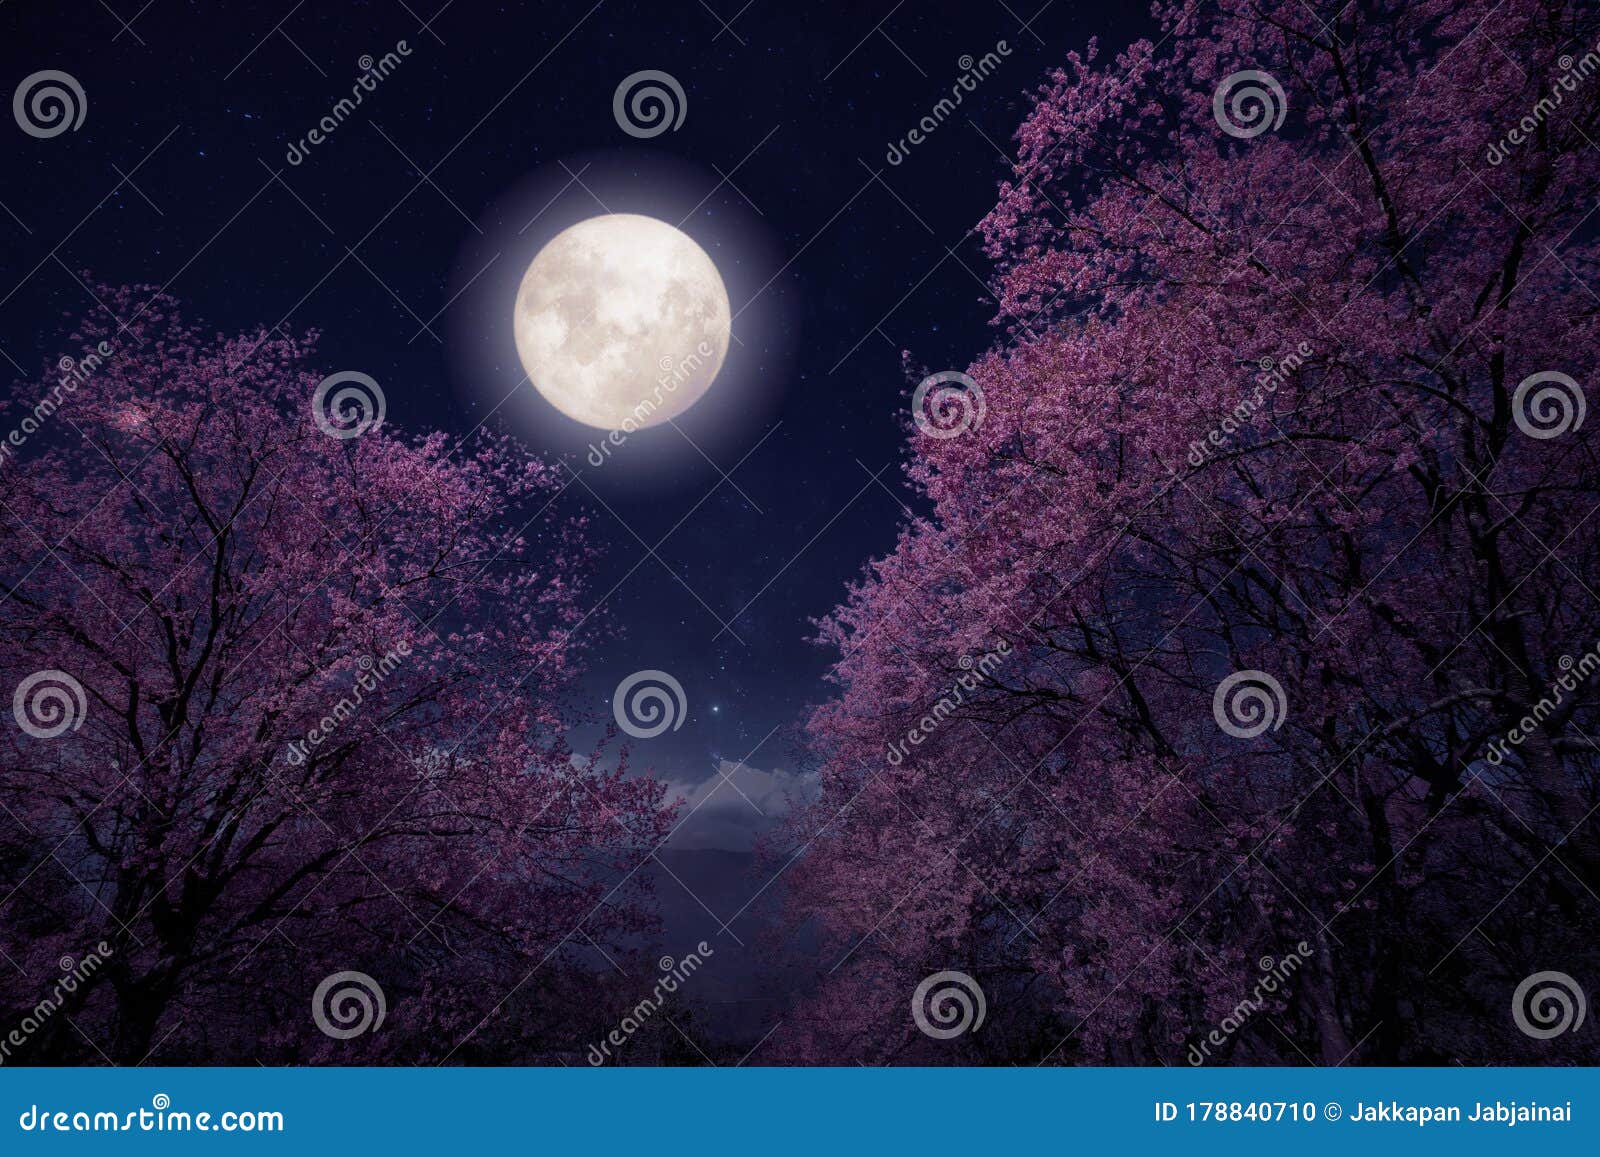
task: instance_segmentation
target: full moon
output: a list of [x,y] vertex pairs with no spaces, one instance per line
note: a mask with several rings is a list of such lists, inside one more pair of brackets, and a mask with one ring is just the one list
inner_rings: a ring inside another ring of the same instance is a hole
[[524,274],[515,304],[514,333],[520,359],[536,389],[563,414],[592,427],[631,431],[665,422],[690,408],[709,388],[725,360],[731,331],[731,310],[725,286],[710,256],[685,233],[657,219],[635,214],[613,214],[586,219],[562,231],[540,250]]

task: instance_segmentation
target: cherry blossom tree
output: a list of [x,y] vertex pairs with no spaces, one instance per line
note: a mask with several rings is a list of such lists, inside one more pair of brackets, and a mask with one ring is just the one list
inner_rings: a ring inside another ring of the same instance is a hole
[[[1548,969],[1595,981],[1599,902],[1600,464],[1584,391],[1593,397],[1600,174],[1600,12],[1566,0],[1210,0],[1156,5],[1161,32],[1103,63],[1093,46],[1047,78],[1018,133],[1014,168],[983,228],[996,269],[999,340],[967,370],[972,383],[919,392],[908,473],[928,504],[821,627],[839,692],[812,717],[825,790],[791,831],[793,920],[820,924],[826,948],[817,986],[774,1037],[790,1059],[1025,1063],[1594,1062],[1593,1034],[1533,1039],[1513,1002],[1520,980]],[[944,969],[970,976],[968,1007],[912,1008],[918,983]]]
[[[626,950],[647,919],[638,885],[618,886],[671,819],[658,782],[599,770],[602,752],[573,752],[565,737],[563,694],[579,661],[580,590],[589,555],[582,522],[552,515],[556,471],[503,436],[409,436],[379,417],[382,385],[345,373],[320,390],[314,339],[273,331],[221,337],[183,320],[166,295],[102,289],[108,316],[83,322],[66,343],[75,359],[9,408],[5,422],[26,435],[0,468],[0,684],[16,698],[0,744],[5,896],[6,1008],[20,1016],[51,993],[67,961],[99,960],[8,1060],[357,1061],[528,1057],[586,1006],[573,993],[601,991],[572,948]],[[386,1017],[354,1040],[318,1030],[347,1028],[357,1005],[311,1010],[319,983],[342,970],[364,973],[382,994]]]

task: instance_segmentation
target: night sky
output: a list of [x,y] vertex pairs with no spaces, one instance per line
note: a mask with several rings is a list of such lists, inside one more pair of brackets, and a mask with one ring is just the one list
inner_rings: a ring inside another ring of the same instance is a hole
[[[639,668],[666,669],[685,686],[690,715],[681,730],[639,746],[636,763],[682,785],[707,779],[719,758],[771,769],[795,766],[790,729],[822,695],[828,654],[806,640],[866,561],[890,547],[910,495],[900,478],[909,386],[900,351],[925,371],[963,367],[995,338],[976,224],[992,204],[1030,88],[1096,34],[1113,50],[1146,29],[1130,6],[928,2],[804,5],[770,1],[495,5],[409,0],[327,4],[13,0],[0,8],[6,91],[41,68],[70,72],[86,90],[87,116],[79,131],[40,141],[8,128],[0,185],[5,284],[0,286],[0,361],[19,389],[49,375],[74,320],[95,309],[94,282],[162,285],[220,332],[276,325],[321,331],[320,368],[362,370],[382,383],[390,422],[413,432],[504,422],[540,454],[566,457],[580,477],[561,496],[562,509],[588,512],[601,557],[586,605],[606,601],[583,629],[592,647],[578,704],[597,734],[618,681]],[[736,345],[715,387],[679,424],[636,434],[602,469],[584,462],[586,444],[603,436],[558,417],[524,379],[506,326],[517,281],[538,248],[566,225],[608,211],[640,212],[678,223],[712,255],[730,288]],[[624,134],[613,117],[612,94],[623,77],[646,68],[673,74],[688,95],[682,127],[646,141]],[[295,166],[285,155],[354,85],[363,55],[380,56],[404,39],[411,52],[347,120]],[[899,166],[884,157],[979,58],[1004,40],[1011,55]]]

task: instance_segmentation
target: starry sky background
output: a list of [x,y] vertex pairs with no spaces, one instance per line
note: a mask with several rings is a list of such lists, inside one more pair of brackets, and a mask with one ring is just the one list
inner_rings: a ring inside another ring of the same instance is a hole
[[[229,332],[269,325],[321,330],[321,366],[366,371],[383,385],[391,424],[464,433],[495,412],[542,454],[566,457],[582,476],[559,500],[563,510],[589,513],[600,559],[589,600],[607,595],[575,706],[592,717],[578,737],[598,735],[618,681],[639,668],[667,669],[684,685],[690,709],[682,729],[638,746],[634,762],[684,786],[708,781],[722,761],[776,770],[799,765],[791,729],[826,692],[828,653],[806,640],[869,558],[890,548],[910,495],[901,479],[910,393],[901,350],[927,371],[963,367],[995,337],[984,281],[990,269],[972,229],[992,204],[1030,88],[1095,35],[1113,51],[1150,27],[1139,6],[1031,0],[915,0],[795,5],[772,0],[499,4],[418,0],[324,3],[201,3],[173,0],[11,0],[0,5],[0,55],[6,92],[40,68],[71,72],[88,94],[81,130],[38,141],[5,124],[0,183],[0,374],[30,394],[62,353],[72,320],[97,307],[86,283],[165,285],[194,317]],[[715,387],[679,424],[638,434],[602,469],[583,462],[585,443],[602,435],[561,421],[521,377],[506,327],[516,283],[536,249],[567,224],[606,211],[644,212],[676,222],[707,249],[728,281],[739,342]],[[612,116],[614,88],[642,68],[671,72],[688,95],[683,126],[646,142],[625,135]],[[381,56],[403,39],[412,53],[302,164],[288,165],[285,151],[352,89],[362,55]],[[1004,40],[1012,53],[902,165],[884,157],[978,58]]]

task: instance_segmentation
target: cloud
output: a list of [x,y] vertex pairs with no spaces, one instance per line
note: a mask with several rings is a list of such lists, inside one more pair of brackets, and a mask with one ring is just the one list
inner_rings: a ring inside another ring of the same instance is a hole
[[714,776],[698,785],[671,783],[671,799],[683,801],[679,827],[668,842],[669,847],[685,850],[715,849],[751,851],[759,837],[779,826],[793,804],[815,800],[819,781],[815,773],[798,773],[781,770],[768,771],[731,761],[719,760]]

